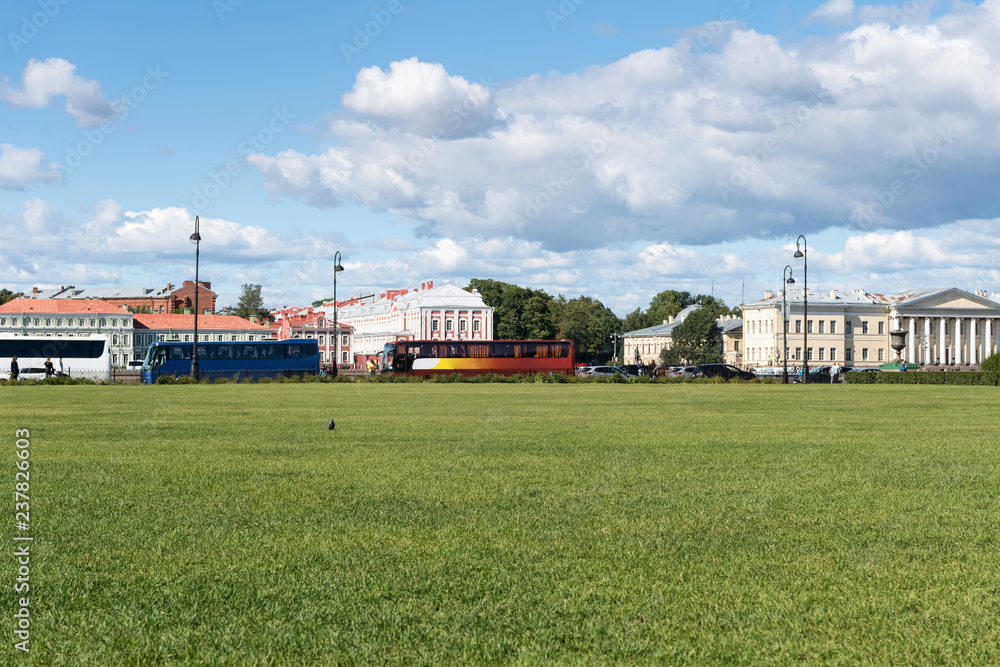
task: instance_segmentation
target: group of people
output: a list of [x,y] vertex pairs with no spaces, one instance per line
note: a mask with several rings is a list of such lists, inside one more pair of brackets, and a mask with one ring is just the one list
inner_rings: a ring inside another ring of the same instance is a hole
[[[10,382],[17,382],[20,374],[20,367],[17,360],[17,356],[13,356],[10,366]],[[56,370],[51,358],[47,358],[43,365],[45,370],[45,375],[46,379],[56,376]],[[59,356],[58,361],[59,368],[58,373],[59,377],[63,375],[63,359]]]

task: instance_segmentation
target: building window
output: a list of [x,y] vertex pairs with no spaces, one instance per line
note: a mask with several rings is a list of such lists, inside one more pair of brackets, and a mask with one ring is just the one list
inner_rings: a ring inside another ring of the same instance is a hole
[[735,352],[739,352],[740,350],[740,341],[734,341],[734,350]]
[[836,321],[831,319],[830,324],[830,333],[832,334],[836,334],[837,332]]
[[118,355],[116,354],[112,354],[112,365],[115,365],[115,367],[118,363]]
[[801,360],[802,347],[796,347],[795,350],[795,359],[797,360]]
[[350,354],[346,351],[343,351],[342,354],[341,359],[341,363],[347,363],[348,361],[348,354]]
[[825,348],[819,348],[818,351],[818,360],[820,361],[824,361],[825,359]]
[[824,330],[825,321],[821,320],[819,321],[818,322],[818,333],[821,334],[825,333]]
[[6,326],[7,323],[6,318],[0,318],[0,326]]
[[348,335],[344,334],[342,337],[341,342],[341,346],[345,347],[348,346]]
[[477,319],[473,321],[473,331],[475,332],[479,332],[480,330],[480,320]]
[[466,320],[462,319],[463,320],[459,320],[459,331],[464,333],[465,332],[467,328],[467,324]]
[[878,351],[878,361],[882,362],[883,360],[884,362],[884,348],[879,348]]
[[238,336],[236,334],[232,334],[231,337],[231,341],[236,341],[238,340]]
[[862,334],[868,334],[869,332],[869,323],[866,321],[862,321]]
[[830,361],[835,361],[837,360],[837,356],[836,349],[831,347],[830,350]]
[[255,340],[255,336],[251,334],[252,335],[248,335],[247,340],[249,341],[253,341]]
[[35,327],[40,326],[41,319],[39,318],[34,318],[34,319],[33,323]]
[[184,341],[187,342],[191,342],[191,335],[189,334],[185,334],[184,337]]
[[811,320],[807,321],[807,333],[813,333],[813,322],[814,321]]
[[868,361],[869,359],[869,352],[868,348],[863,348],[862,351],[862,361]]
[[433,319],[432,322],[432,331],[436,333],[439,329],[439,323],[438,319]]
[[45,322],[45,326],[47,327],[51,326],[51,318],[46,318]]
[[801,325],[801,320],[796,319],[798,320],[795,320],[795,333],[800,333],[802,332]]
[[119,338],[118,334],[113,334],[112,339],[112,344],[114,345],[118,345],[119,343]]
[[452,327],[453,320],[451,319],[446,319],[445,324],[445,330],[450,333],[453,329],[453,325]]
[[853,353],[852,355],[853,348],[845,348],[845,360],[849,362],[853,360],[852,359]]
[[884,322],[879,320],[878,325],[878,334],[883,336],[884,332]]
[[318,339],[318,343],[320,346],[324,346],[325,342],[325,335],[320,334]]
[[807,360],[813,360],[813,348],[807,348]]
[[92,327],[96,327],[97,325],[97,319],[95,318],[91,318],[90,321],[90,326]]
[[848,320],[849,321],[845,321],[845,334],[848,335],[852,335],[852,322]]
[[325,362],[326,360],[326,352],[324,351],[320,351],[320,356],[321,362]]

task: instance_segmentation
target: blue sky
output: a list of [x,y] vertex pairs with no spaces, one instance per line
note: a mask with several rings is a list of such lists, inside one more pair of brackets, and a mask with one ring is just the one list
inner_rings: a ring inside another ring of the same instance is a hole
[[9,0],[0,7],[0,286],[24,291],[34,285],[159,285],[193,276],[193,248],[187,240],[196,213],[202,217],[201,273],[226,302],[236,302],[242,282],[262,283],[268,306],[301,305],[332,293],[331,256],[341,250],[347,270],[337,280],[342,295],[390,287],[491,277],[564,295],[595,295],[623,316],[663,289],[712,290],[732,305],[776,286],[799,233],[810,240],[810,287],[894,291],[930,286],[998,290],[997,120],[1000,113],[1000,2],[883,4],[727,1],[703,3],[579,1],[471,3],[396,0],[366,4],[208,0],[155,3]]

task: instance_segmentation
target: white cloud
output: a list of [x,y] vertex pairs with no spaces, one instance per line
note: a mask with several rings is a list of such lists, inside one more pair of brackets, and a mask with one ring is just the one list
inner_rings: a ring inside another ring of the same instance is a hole
[[480,83],[470,82],[459,76],[449,76],[442,64],[420,62],[416,57],[392,63],[387,72],[376,66],[361,69],[352,90],[342,97],[344,107],[366,117],[383,121],[390,128],[422,136],[473,136],[489,129],[500,122],[491,90]]
[[30,60],[23,74],[23,88],[19,90],[13,89],[5,76],[0,83],[0,99],[10,107],[21,108],[41,108],[47,106],[53,97],[66,96],[66,111],[76,117],[78,125],[85,127],[93,127],[114,117],[112,105],[104,96],[97,81],[83,78],[76,74],[76,66],[62,58],[51,58],[44,61]]
[[[345,101],[346,110],[329,125],[336,142],[311,154],[292,150],[247,158],[264,176],[266,189],[278,196],[300,198],[316,207],[351,203],[390,213],[415,225],[417,235],[453,239],[514,236],[557,250],[594,248],[607,243],[642,241],[684,245],[787,235],[849,225],[903,229],[933,226],[1000,207],[1000,195],[993,186],[1000,119],[1000,2],[993,0],[924,25],[866,24],[829,39],[817,38],[790,48],[773,36],[731,27],[717,51],[690,58],[681,47],[640,51],[616,62],[568,74],[537,75],[495,85],[489,107],[504,121],[475,136],[428,136],[445,109],[468,92],[468,81],[448,74],[441,65],[409,60],[363,71]],[[857,214],[900,180],[906,186],[882,215],[865,223]],[[952,137],[945,150],[939,150],[941,131]]]
[[855,7],[853,0],[829,0],[808,15],[809,20],[818,21],[827,21],[835,23],[845,23],[849,21],[853,18]]
[[33,183],[62,181],[61,171],[56,163],[43,164],[45,156],[42,151],[34,148],[25,149],[16,147],[10,144],[4,143],[0,145],[0,189],[13,190],[19,190]]

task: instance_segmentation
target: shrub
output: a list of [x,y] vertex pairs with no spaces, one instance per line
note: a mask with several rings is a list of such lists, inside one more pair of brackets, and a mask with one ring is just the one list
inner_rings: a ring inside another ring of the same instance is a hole
[[274,378],[273,378],[269,376],[262,376],[257,379],[257,383],[260,384],[273,383],[275,382]]
[[184,375],[186,376],[181,376],[176,379],[176,384],[198,384],[192,377]]
[[230,378],[226,377],[219,377],[214,380],[214,384],[229,384],[233,381]]
[[176,379],[171,375],[161,375],[156,379],[156,384],[176,384]]
[[994,353],[986,358],[981,365],[981,371],[995,373],[1000,373],[1000,353]]

